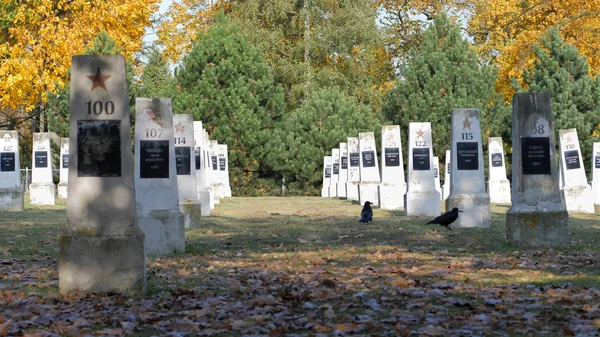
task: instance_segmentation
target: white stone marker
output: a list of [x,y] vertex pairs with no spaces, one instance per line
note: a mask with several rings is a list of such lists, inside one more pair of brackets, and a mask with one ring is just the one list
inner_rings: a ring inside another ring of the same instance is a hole
[[454,109],[452,113],[452,128],[451,137],[452,141],[451,160],[451,189],[450,194],[446,200],[446,210],[457,208],[463,211],[457,220],[451,226],[455,228],[466,228],[470,227],[489,228],[491,224],[490,198],[487,192],[484,174],[484,166],[479,111],[478,109]]
[[32,205],[55,205],[56,195],[56,187],[53,181],[52,170],[52,154],[50,142],[50,133],[33,133],[33,148],[32,159],[33,157],[32,182],[29,187],[30,193],[30,201]]
[[348,148],[347,143],[340,143],[339,147],[340,155],[340,165],[338,181],[337,186],[337,196],[341,198],[347,198],[346,189],[346,184],[348,180]]
[[442,200],[446,200],[448,197],[450,193],[451,179],[451,151],[446,149],[445,154],[445,170],[444,183],[442,187]]
[[382,151],[381,166],[381,182],[379,186],[380,208],[390,210],[401,210],[404,206],[404,197],[406,193],[406,185],[404,173],[404,166],[402,152],[402,145],[399,125],[392,125],[388,126],[382,126],[382,132],[381,147]]
[[24,200],[21,182],[20,171],[20,162],[18,136],[18,131],[1,131],[0,134],[2,137],[0,140],[0,211],[22,211],[24,207]]
[[218,150],[218,142],[215,140],[210,140],[209,151],[210,149],[211,169],[212,169],[211,174],[211,186],[214,192],[215,197],[214,202],[215,204],[219,204],[222,197],[223,199],[223,187],[219,178],[219,173]]
[[338,197],[337,192],[337,185],[339,177],[340,157],[340,153],[339,148],[335,148],[337,149],[332,149],[331,155],[332,161],[332,172],[331,176],[330,185],[329,196],[332,197]]
[[578,138],[577,129],[572,129],[559,130],[559,138],[561,154],[561,172],[563,176],[564,184],[562,188],[567,209],[568,212],[594,214],[594,203],[591,188],[587,181]]
[[379,195],[379,184],[381,183],[377,157],[376,144],[374,134],[373,132],[366,132],[364,133],[359,133],[360,167],[359,200],[361,205],[367,201],[371,202],[374,206],[380,206]]
[[502,138],[500,137],[490,137],[488,140],[488,157],[489,161],[488,168],[489,175],[488,188],[488,193],[490,197],[490,203],[511,204],[511,194],[510,183],[506,175],[506,168]]
[[175,159],[178,190],[179,208],[184,217],[184,222],[185,228],[190,228],[200,223],[201,209],[201,205],[197,195],[196,171],[192,164],[196,164],[191,160],[194,153],[193,115],[187,114],[174,114],[172,120],[174,132]]
[[440,214],[441,208],[441,204],[439,192],[435,189],[433,168],[432,161],[433,156],[432,151],[432,135],[430,122],[423,122],[421,123],[409,123],[408,149],[408,188],[405,199],[405,214],[408,216],[436,216]]
[[359,194],[360,172],[360,159],[359,142],[358,137],[348,137],[347,141],[348,151],[348,177],[346,185],[346,194],[347,200],[355,201],[359,201]]
[[219,156],[219,167],[222,177],[223,190],[224,194],[223,197],[232,197],[229,175],[228,145],[224,144],[221,144],[221,150]]
[[68,195],[67,206],[67,225],[59,237],[59,289],[62,294],[78,292],[105,293],[109,292],[132,293],[138,294],[144,292],[146,281],[146,262],[144,248],[144,234],[136,223],[132,145],[127,89],[125,59],[122,55],[100,56],[85,55],[72,57],[70,88],[70,150]]
[[435,188],[438,193],[440,193],[440,199],[442,199],[442,191],[440,183],[440,178],[439,169],[440,171],[439,164],[439,157],[435,156],[433,158],[434,179]]
[[205,133],[201,121],[193,121],[195,149],[194,147],[196,176],[197,186],[197,197],[201,205],[201,216],[210,216],[211,212],[211,201],[212,197],[208,188],[207,181],[207,169],[205,145],[204,139]]
[[211,155],[211,142],[207,131],[204,129],[204,136],[203,140],[205,164],[206,170],[205,174],[206,178],[206,185],[208,190],[211,197],[210,202],[210,208],[212,211],[215,207],[215,202],[216,198],[213,180],[214,173],[213,172],[213,163]]
[[184,218],[179,209],[178,198],[178,190],[172,118],[171,102],[170,98],[136,98],[135,147],[135,176],[134,174],[137,223],[145,235],[144,247],[147,254],[151,255],[172,253],[177,251],[183,252],[185,247],[184,226]]
[[67,194],[68,180],[68,175],[69,153],[69,138],[61,138],[60,151],[59,166],[60,164],[59,176],[58,193],[58,197],[62,199],[67,199],[68,193]]
[[323,173],[323,184],[321,192],[321,196],[324,197],[329,197],[329,189],[331,181],[331,156],[324,156]]
[[592,175],[592,188],[593,200],[594,204],[600,206],[600,142],[594,142],[593,144],[592,161],[592,165],[591,169]]
[[550,247],[567,245],[569,241],[568,216],[562,192],[559,188],[558,163],[556,159],[552,115],[549,93],[518,93],[513,96],[513,123],[512,138],[513,142],[512,167],[512,206],[507,213],[506,218],[507,240],[511,243],[529,247]]

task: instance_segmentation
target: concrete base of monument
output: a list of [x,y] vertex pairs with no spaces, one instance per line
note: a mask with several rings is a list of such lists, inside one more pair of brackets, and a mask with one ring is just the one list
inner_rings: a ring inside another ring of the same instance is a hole
[[67,199],[67,194],[68,184],[63,182],[60,182],[58,185],[57,192],[58,190],[58,198],[61,199]]
[[359,201],[360,200],[358,183],[351,182],[347,182],[346,185],[346,196],[347,200],[355,201]]
[[408,191],[405,196],[405,203],[404,208],[406,216],[437,216],[441,214],[441,204],[440,197],[439,193],[435,190],[423,192],[412,192]]
[[199,191],[198,194],[198,198],[200,202],[201,206],[201,216],[210,216],[211,214],[211,209],[210,205],[212,197],[211,196],[210,191],[206,190],[207,191]]
[[567,211],[571,213],[579,213],[594,214],[595,211],[594,206],[592,192],[590,186],[586,184],[587,185],[575,186],[570,186],[566,187],[562,190],[565,200]]
[[216,191],[215,185],[209,185],[208,188],[209,193],[211,197],[210,200],[209,205],[211,210],[213,210],[215,208],[216,200],[217,200]]
[[184,215],[178,210],[155,210],[153,211],[137,211],[137,225],[145,233],[144,247],[147,255],[164,255],[179,252],[183,252],[185,248],[184,223]]
[[362,206],[367,201],[371,202],[373,206],[380,206],[379,195],[379,183],[373,182],[374,183],[362,182],[358,184],[359,196],[359,202]]
[[144,251],[144,233],[136,226],[132,226],[130,232],[122,235],[90,236],[95,230],[88,232],[63,233],[58,236],[59,248],[59,290],[61,294],[75,293],[106,293],[141,294],[145,291],[146,281],[146,257]]
[[383,183],[379,185],[379,193],[380,203],[379,207],[382,209],[391,210],[404,210],[404,197],[406,193],[406,184],[400,185],[394,185]]
[[596,214],[600,214],[600,204],[594,204],[595,212]]
[[55,205],[56,199],[56,186],[52,183],[31,183],[29,189],[30,199],[31,205]]
[[506,217],[506,236],[509,243],[518,245],[524,247],[559,247],[566,246],[569,240],[568,219],[568,212],[565,210],[550,210],[547,208],[538,208],[532,209],[516,208],[513,206],[508,211]]
[[509,179],[488,181],[488,192],[491,203],[502,204],[511,204],[511,195],[510,182]]
[[450,193],[450,185],[448,184],[444,184],[442,187],[442,194],[441,198],[442,200],[446,200],[448,197]]
[[452,223],[451,228],[490,228],[491,224],[491,218],[490,199],[487,194],[452,194],[445,200],[446,210],[451,210],[455,207],[463,211],[455,222]]
[[183,214],[184,220],[184,226],[187,230],[187,228],[194,228],[200,226],[201,220],[200,222],[201,214],[201,204],[199,200],[195,199],[188,199],[184,200],[179,200],[179,211]]
[[346,189],[346,184],[344,183],[338,183],[337,186],[337,196],[340,198],[347,198]]
[[18,188],[2,188],[0,191],[0,211],[23,211],[24,207],[24,199],[22,190]]
[[224,193],[223,197],[232,197],[232,193],[230,185],[224,185]]
[[338,197],[337,190],[337,183],[332,183],[329,187],[329,196],[332,197]]
[[323,198],[329,197],[329,187],[325,187],[321,189],[321,197],[325,197]]

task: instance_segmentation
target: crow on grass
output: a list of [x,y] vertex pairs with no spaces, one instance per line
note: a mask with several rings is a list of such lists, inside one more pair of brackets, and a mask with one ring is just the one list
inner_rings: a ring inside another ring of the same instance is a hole
[[444,227],[450,231],[452,229],[448,226],[451,224],[457,219],[459,215],[458,213],[464,211],[457,209],[459,208],[453,208],[452,210],[439,216],[432,220],[427,223],[428,224],[438,224]]
[[367,223],[372,221],[373,213],[373,212],[370,206],[372,203],[368,201],[367,200],[364,204],[364,206],[361,212],[361,217],[359,221],[360,222],[362,222]]

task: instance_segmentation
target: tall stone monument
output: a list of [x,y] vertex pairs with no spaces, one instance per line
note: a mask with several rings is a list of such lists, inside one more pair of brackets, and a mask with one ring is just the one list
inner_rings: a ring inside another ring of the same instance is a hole
[[232,193],[230,184],[229,173],[228,147],[226,144],[219,144],[219,168],[221,176],[221,180],[223,187],[223,197],[232,197]]
[[405,214],[408,216],[436,216],[440,214],[441,208],[441,204],[439,192],[435,189],[434,180],[434,172],[432,162],[432,142],[431,123],[427,122],[421,123],[409,123],[408,148],[408,188],[405,199]]
[[359,194],[360,172],[360,159],[359,142],[358,137],[347,137],[348,155],[348,178],[346,184],[346,196],[348,200],[355,201],[359,201]]
[[223,197],[223,186],[221,182],[219,171],[218,141],[214,140],[210,140],[209,148],[210,152],[211,164],[212,169],[211,178],[211,185],[213,189],[215,197],[214,203],[218,205]]
[[29,187],[30,195],[30,201],[32,205],[55,205],[56,195],[56,187],[53,181],[52,170],[52,154],[49,133],[33,133],[33,147],[32,160],[33,164],[32,175],[32,182]]
[[216,168],[216,160],[213,164],[213,158],[211,155],[211,142],[207,131],[204,130],[203,147],[204,145],[204,153],[206,172],[205,170],[206,184],[207,188],[211,197],[210,202],[210,208],[212,211],[215,207],[215,200],[217,200],[217,196],[215,194],[215,189],[213,179],[214,181],[214,172],[213,165],[214,163]]
[[373,132],[366,132],[364,133],[359,133],[360,166],[359,200],[360,204],[363,204],[367,201],[371,202],[374,206],[380,206],[379,195],[379,184],[381,183],[377,157],[375,138]]
[[68,185],[68,175],[69,153],[69,138],[61,138],[60,151],[59,166],[60,164],[59,176],[58,193],[58,197],[62,199],[67,199],[68,193],[67,189]]
[[135,143],[135,172],[134,176],[135,190],[137,223],[145,235],[144,247],[148,255],[167,254],[178,251],[183,252],[185,247],[184,226],[184,218],[179,209],[178,198],[178,189],[175,156],[171,103],[170,98],[136,98]]
[[194,152],[193,116],[189,114],[175,114],[172,118],[174,137],[176,172],[178,189],[179,209],[184,216],[184,220],[185,228],[190,228],[195,225],[199,225],[201,213],[201,205],[197,195],[196,171],[192,164],[196,164],[192,160],[192,156]]
[[103,293],[109,292],[130,293],[143,293],[146,282],[146,268],[144,246],[144,232],[137,226],[134,190],[132,144],[127,89],[125,59],[122,55],[104,56],[86,56],[72,57],[70,89],[70,150],[68,195],[67,206],[67,226],[59,237],[59,289],[61,293],[80,292]]
[[321,194],[322,197],[329,197],[330,186],[331,182],[331,165],[332,161],[331,156],[324,156],[323,173],[323,184]]
[[506,204],[511,204],[511,196],[510,183],[506,175],[506,168],[503,145],[502,138],[500,137],[490,137],[488,140],[488,173],[489,177],[488,184],[488,195],[489,193],[491,203]]
[[434,180],[434,182],[436,191],[440,194],[440,200],[442,200],[442,191],[440,183],[440,178],[439,169],[440,171],[439,163],[439,159],[436,155],[433,158]]
[[211,201],[212,197],[208,188],[207,181],[207,175],[206,148],[204,137],[205,133],[201,121],[194,121],[193,124],[195,148],[194,146],[196,176],[197,186],[197,196],[201,206],[201,216],[210,216],[211,212]]
[[451,179],[451,151],[446,149],[445,154],[445,168],[444,170],[445,174],[444,179],[444,183],[442,187],[442,200],[446,200],[448,197],[450,193]]
[[340,152],[338,148],[334,149],[332,149],[332,156],[331,154],[332,162],[332,168],[330,184],[329,196],[332,197],[338,197],[337,192],[337,185],[339,178],[340,156]]
[[552,114],[550,102],[550,96],[546,93],[518,93],[513,96],[513,124],[512,137],[513,143],[512,166],[512,206],[506,214],[507,238],[510,243],[528,247],[549,247],[566,245],[569,239],[568,216],[564,199],[559,186],[558,162],[556,158]]
[[20,169],[19,136],[17,131],[6,131],[2,130],[0,134],[2,137],[0,140],[0,211],[23,211],[24,207],[24,202],[23,191],[21,182]]
[[[595,209],[600,209],[600,142],[594,142],[593,144],[592,161],[592,165],[591,169],[592,175],[592,192],[593,196],[592,198],[594,203]],[[599,213],[598,211],[595,213]]]
[[563,177],[564,185],[562,188],[567,209],[568,212],[594,214],[594,208],[593,197],[590,185],[588,185],[580,149],[577,131],[575,128],[571,129],[559,130],[559,137],[561,157],[561,173]]
[[340,155],[340,165],[338,181],[337,186],[337,196],[341,198],[347,198],[346,189],[346,184],[348,180],[348,148],[347,143],[340,143],[339,147]]
[[455,109],[452,113],[452,128],[451,137],[452,141],[451,160],[451,187],[450,194],[446,200],[446,210],[457,208],[463,211],[451,227],[459,228],[474,227],[487,228],[491,226],[491,218],[490,199],[486,189],[484,173],[484,166],[479,111],[478,109]]
[[388,126],[382,126],[382,132],[381,147],[382,151],[381,166],[381,182],[379,186],[380,208],[391,210],[402,210],[404,206],[404,197],[406,193],[406,185],[404,173],[404,165],[402,153],[402,144],[400,134],[400,125],[390,125]]

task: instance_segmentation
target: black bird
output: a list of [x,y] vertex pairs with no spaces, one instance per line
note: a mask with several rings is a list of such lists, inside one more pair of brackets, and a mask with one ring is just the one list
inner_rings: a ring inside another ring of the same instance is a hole
[[370,206],[372,203],[368,201],[367,200],[364,204],[364,206],[361,212],[361,217],[359,221],[360,222],[362,222],[367,223],[372,221],[373,212]]
[[451,224],[457,219],[459,215],[458,213],[464,211],[457,209],[459,208],[453,208],[452,210],[439,216],[427,223],[428,224],[438,224],[442,226],[451,231],[451,228],[448,226]]

